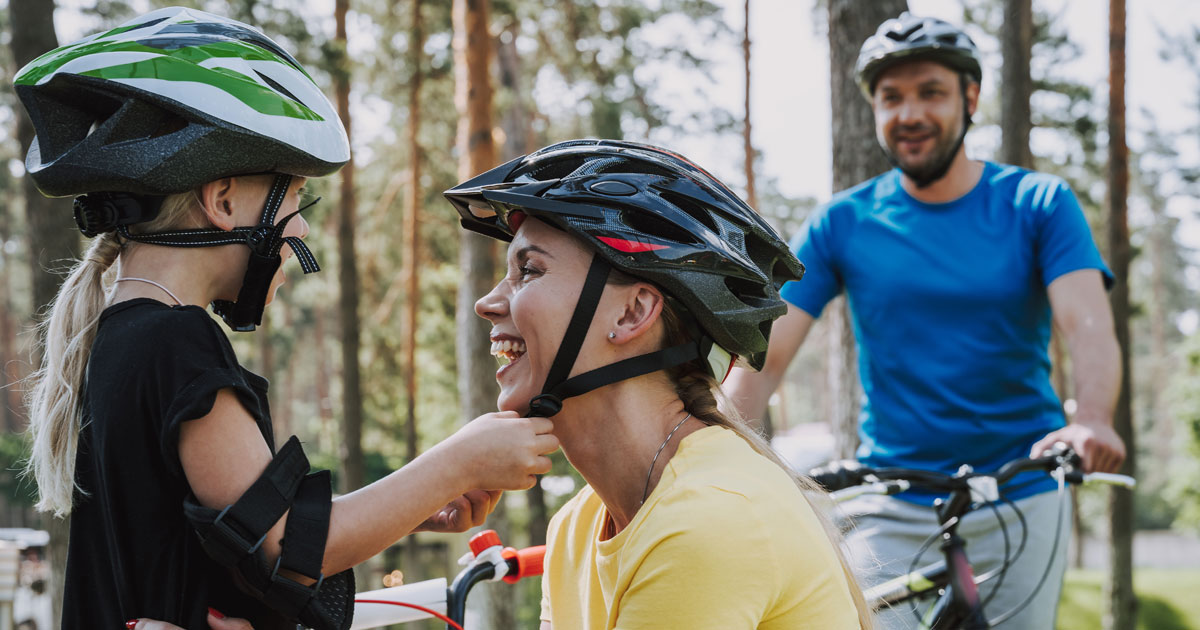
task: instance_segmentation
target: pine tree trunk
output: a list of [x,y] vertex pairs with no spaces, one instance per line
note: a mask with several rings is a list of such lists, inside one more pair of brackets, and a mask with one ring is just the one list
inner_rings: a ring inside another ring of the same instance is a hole
[[[862,44],[884,20],[898,16],[908,9],[906,0],[830,0],[828,17],[830,50],[833,150],[833,190],[840,191],[887,171],[890,167],[875,139],[873,113],[854,79],[854,66]],[[831,401],[829,418],[833,425],[837,457],[851,457],[858,444],[857,419],[861,390],[857,376],[856,353],[849,312],[844,297],[839,297],[825,310],[829,328],[827,351],[827,380]]]
[[[30,177],[26,176],[21,181],[28,222],[33,311],[40,314],[51,303],[63,279],[56,271],[64,267],[63,262],[79,258],[82,252],[79,234],[75,225],[69,199],[49,199],[40,194]],[[19,68],[46,52],[59,46],[53,22],[54,0],[10,0],[11,47],[15,66]],[[44,516],[43,525],[50,533],[48,555],[51,566],[50,596],[54,602],[61,602],[64,583],[69,520]],[[17,107],[17,134],[21,149],[20,156],[25,157],[35,134],[32,125],[23,108]],[[52,627],[61,626],[61,606],[54,606]]]
[[751,107],[751,51],[750,28],[750,0],[744,0],[744,27],[742,44],[744,67],[744,119],[743,134],[744,156],[744,167],[746,178],[746,200],[749,205],[757,210],[758,205],[756,192],[754,167],[755,153],[752,142]]
[[[456,83],[455,101],[459,116],[457,143],[459,157],[459,180],[465,180],[496,165],[496,147],[493,139],[492,94],[490,67],[492,41],[489,31],[489,0],[454,0],[452,9],[454,60]],[[465,421],[495,410],[497,391],[494,372],[495,364],[490,355],[489,324],[474,313],[474,301],[491,290],[496,274],[496,248],[493,239],[463,230],[460,237],[460,280],[456,307],[458,379],[461,412]],[[494,589],[488,592],[488,617],[491,628],[515,628],[515,601],[512,589]],[[503,508],[488,523],[497,530],[507,530]]]
[[409,180],[406,198],[405,237],[407,241],[407,298],[404,330],[405,336],[405,359],[403,368],[406,393],[406,447],[407,461],[414,461],[419,451],[418,445],[417,421],[415,411],[417,366],[416,361],[416,350],[419,308],[419,289],[420,223],[418,219],[421,200],[421,189],[420,180],[422,153],[419,141],[420,121],[420,98],[424,36],[421,12],[421,0],[411,0],[411,23],[410,64],[413,72],[410,82],[408,134],[409,132]]
[[[358,310],[359,282],[355,238],[355,166],[352,160],[341,171],[341,183],[338,216],[339,282],[339,309],[342,347],[343,405],[341,457],[342,476],[340,485],[343,492],[353,491],[364,484],[365,476],[362,440],[362,402],[359,358],[360,338]],[[335,5],[336,39],[340,53],[334,79],[338,113],[345,126],[347,136],[351,137],[350,95],[351,61],[346,51],[347,41],[346,19],[350,0],[337,0]]]
[[[1124,0],[1110,0],[1109,75],[1109,162],[1108,167],[1109,235],[1110,257],[1115,283],[1110,295],[1117,338],[1121,352],[1122,381],[1113,425],[1125,443],[1127,456],[1120,473],[1134,475],[1136,447],[1134,440],[1131,399],[1129,270],[1131,256],[1127,218],[1128,172],[1129,168],[1125,131],[1125,33],[1126,13]],[[1105,589],[1109,605],[1104,626],[1109,630],[1135,630],[1137,615],[1132,566],[1133,509],[1132,491],[1115,487],[1111,492],[1109,504],[1110,538],[1110,573]]]
[[1032,169],[1033,163],[1030,147],[1032,82],[1030,68],[1032,41],[1032,13],[1031,0],[1004,0],[1004,20],[1001,30],[1001,46],[1003,57],[1001,100],[1001,161],[1010,164]]

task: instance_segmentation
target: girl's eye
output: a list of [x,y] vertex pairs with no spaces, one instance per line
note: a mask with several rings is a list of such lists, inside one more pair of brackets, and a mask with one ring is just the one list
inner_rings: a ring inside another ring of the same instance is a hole
[[539,274],[540,272],[539,270],[527,264],[519,267],[518,269],[520,277],[523,279]]

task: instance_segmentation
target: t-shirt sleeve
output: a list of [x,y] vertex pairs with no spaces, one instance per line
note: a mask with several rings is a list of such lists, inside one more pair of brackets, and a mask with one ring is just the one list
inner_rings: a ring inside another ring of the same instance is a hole
[[812,214],[790,244],[793,252],[806,268],[801,280],[786,283],[781,290],[781,297],[789,303],[805,311],[815,318],[819,317],[825,305],[840,292],[842,283],[838,268],[832,223],[829,208],[825,206]]
[[265,413],[257,394],[248,381],[223,333],[203,310],[180,309],[174,313],[170,327],[159,326],[149,335],[158,348],[156,367],[162,399],[159,404],[162,411],[157,429],[164,459],[176,474],[184,475],[178,452],[179,433],[183,422],[203,417],[211,411],[217,394],[221,389],[231,389],[256,422],[262,422]]
[[1077,198],[1064,181],[1054,177],[1046,186],[1045,202],[1040,205],[1038,216],[1040,220],[1036,236],[1037,260],[1044,286],[1049,286],[1056,278],[1071,272],[1086,269],[1097,269],[1102,273],[1106,287],[1111,287],[1114,277],[1101,257]]
[[[672,523],[689,523],[663,535],[646,555],[621,600],[615,627],[620,630],[637,630],[668,627],[701,630],[758,627],[778,594],[779,566],[771,551],[774,547],[768,537],[768,528],[756,527],[740,497],[733,496],[717,503],[741,509],[707,511],[703,514],[671,515]],[[743,533],[731,537],[732,530]]]

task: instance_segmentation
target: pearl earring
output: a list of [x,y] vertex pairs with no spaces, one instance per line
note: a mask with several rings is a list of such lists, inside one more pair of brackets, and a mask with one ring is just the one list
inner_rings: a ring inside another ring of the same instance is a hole
[[615,339],[616,337],[616,333],[611,331],[608,334],[608,338],[611,339]]

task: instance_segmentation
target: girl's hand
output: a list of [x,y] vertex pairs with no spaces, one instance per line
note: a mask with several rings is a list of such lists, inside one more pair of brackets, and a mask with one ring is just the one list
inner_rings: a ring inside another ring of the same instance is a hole
[[546,456],[559,448],[559,441],[552,433],[554,423],[544,418],[524,418],[511,411],[503,411],[483,415],[470,422],[447,440],[447,446],[455,451],[455,461],[461,462],[467,479],[472,483],[467,487],[495,490],[525,490],[536,484],[536,475],[548,472],[551,468],[551,460]]
[[482,524],[498,502],[502,492],[497,490],[480,490],[476,489],[468,492],[452,501],[420,525],[415,531],[424,531],[445,533],[452,532],[462,532]]
[[[210,630],[253,630],[251,624],[244,619],[227,617],[210,607],[207,618]],[[132,620],[126,623],[127,630],[185,630],[178,626],[165,622],[145,618]]]

